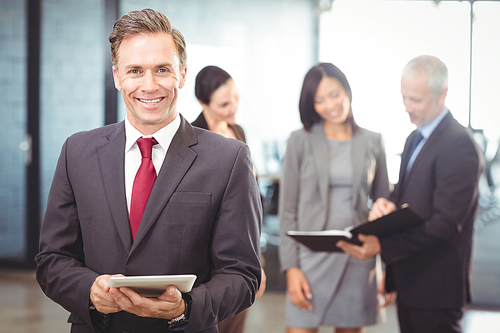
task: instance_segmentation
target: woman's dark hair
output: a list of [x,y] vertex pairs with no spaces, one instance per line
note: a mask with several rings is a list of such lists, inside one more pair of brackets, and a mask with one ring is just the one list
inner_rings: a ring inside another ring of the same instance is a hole
[[[299,106],[300,116],[305,130],[309,131],[313,125],[322,121],[322,119],[316,111],[314,105],[314,100],[320,81],[325,77],[333,78],[339,81],[344,89],[352,104],[352,92],[348,81],[344,73],[336,66],[330,63],[320,63],[309,70],[304,79],[300,97]],[[358,127],[354,119],[351,106],[346,122],[350,123],[353,133]]]
[[233,79],[227,72],[220,68],[216,66],[205,66],[197,75],[195,81],[195,95],[198,100],[206,104],[210,104],[210,99],[213,92],[226,83],[229,79]]

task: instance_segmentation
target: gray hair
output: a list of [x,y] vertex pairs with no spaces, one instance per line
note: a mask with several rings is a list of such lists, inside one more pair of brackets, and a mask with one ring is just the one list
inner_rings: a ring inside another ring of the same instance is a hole
[[428,77],[428,86],[429,90],[433,92],[434,96],[438,96],[442,91],[443,89],[448,87],[448,70],[446,65],[438,58],[434,56],[426,55],[421,55],[410,60],[403,70],[402,74],[402,78],[411,78],[415,73],[419,72],[423,72],[427,73]]

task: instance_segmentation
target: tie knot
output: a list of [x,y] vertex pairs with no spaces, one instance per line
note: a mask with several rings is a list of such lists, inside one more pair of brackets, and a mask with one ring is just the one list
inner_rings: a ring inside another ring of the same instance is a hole
[[413,143],[414,141],[414,146],[418,145],[423,138],[423,136],[420,130],[419,129],[416,133],[415,137]]
[[137,144],[141,153],[142,158],[145,158],[152,159],[152,147],[153,145],[159,143],[153,138],[144,138],[142,137],[137,140]]

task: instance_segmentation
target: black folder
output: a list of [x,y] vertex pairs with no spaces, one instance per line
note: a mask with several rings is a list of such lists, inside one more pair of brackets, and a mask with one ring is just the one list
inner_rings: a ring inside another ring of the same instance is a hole
[[380,237],[393,233],[400,232],[423,223],[422,219],[406,205],[403,205],[403,208],[370,222],[366,222],[355,227],[349,230],[336,230],[314,231],[288,231],[287,235],[314,251],[340,252],[343,251],[334,245],[339,241],[343,240],[356,245],[362,244],[358,239],[358,234],[373,235]]

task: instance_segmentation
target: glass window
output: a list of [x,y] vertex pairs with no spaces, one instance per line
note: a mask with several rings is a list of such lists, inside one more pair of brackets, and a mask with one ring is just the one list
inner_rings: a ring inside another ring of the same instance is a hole
[[105,42],[103,34],[104,12],[104,2],[97,0],[78,1],[56,0],[44,0],[42,6],[41,69],[41,114],[40,118],[41,148],[42,216],[44,215],[46,200],[49,191],[58,157],[64,140],[73,133],[98,127],[104,125],[104,68]]
[[500,184],[500,156],[499,150],[500,128],[500,96],[498,92],[500,85],[500,22],[497,17],[500,17],[500,2],[484,2],[478,1],[473,4],[474,15],[473,38],[473,60],[471,105],[472,113],[471,119],[472,127],[483,131],[484,145],[486,159],[489,163],[488,168],[493,168],[488,170],[490,178],[488,184],[492,191],[496,191],[496,187]]
[[25,234],[26,187],[25,168],[25,156],[22,150],[26,132],[26,33],[25,6],[24,1],[18,1],[0,0],[0,41],[2,45],[0,49],[0,100],[2,101],[0,109],[1,120],[0,141],[0,150],[3,154],[0,163],[0,260],[18,261],[23,259],[26,239]]

